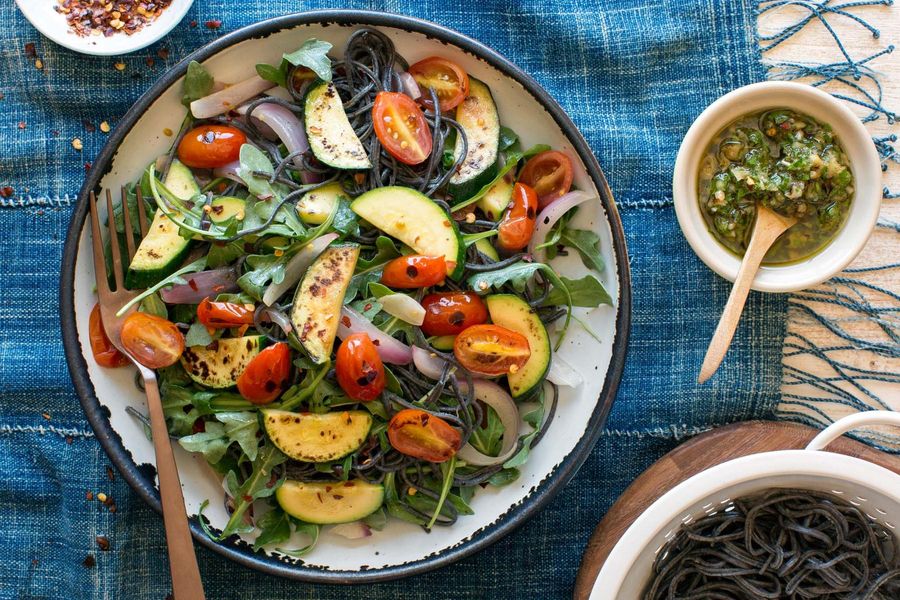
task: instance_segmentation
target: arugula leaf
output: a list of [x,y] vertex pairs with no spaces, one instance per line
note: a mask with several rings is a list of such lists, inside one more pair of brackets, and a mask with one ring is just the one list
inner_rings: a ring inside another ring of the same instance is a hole
[[568,247],[571,247],[577,250],[585,266],[590,269],[600,272],[604,271],[604,262],[600,250],[600,237],[594,232],[589,230],[573,229],[565,228],[562,232],[559,242]]
[[486,194],[492,187],[518,164],[521,160],[551,149],[549,145],[543,144],[537,144],[525,151],[512,151],[508,153],[505,164],[499,170],[495,178],[485,185],[474,195],[456,204],[451,207],[451,212],[455,212],[474,203]]
[[208,330],[207,327],[198,321],[194,321],[191,325],[188,331],[185,335],[184,342],[186,347],[201,346],[206,346],[212,343],[213,339]]
[[176,383],[170,382],[169,377],[161,377],[160,387],[161,403],[170,434],[178,436],[190,435],[195,421],[201,416],[197,408],[192,406],[193,395],[190,389]]
[[282,283],[285,273],[285,266],[290,256],[288,252],[280,256],[272,254],[247,256],[245,263],[251,268],[237,279],[237,284],[241,289],[256,300],[261,302],[266,287],[271,283]]
[[[274,198],[276,194],[268,179],[274,174],[274,168],[268,157],[261,150],[250,144],[242,144],[239,156],[240,165],[236,173],[245,183],[250,193],[262,200],[268,200]],[[265,176],[255,175],[255,172],[265,173]]]
[[258,551],[264,546],[271,544],[278,544],[287,541],[291,535],[291,518],[279,507],[273,507],[254,524],[261,530],[253,545],[254,551]]
[[196,61],[191,61],[188,66],[182,88],[182,104],[189,107],[191,102],[209,95],[214,85],[214,78],[201,64]]
[[559,243],[564,229],[577,211],[577,206],[574,210],[570,210],[563,214],[561,218],[555,223],[546,237],[544,242],[534,247],[536,250],[546,249],[547,256],[550,260],[556,256],[556,247]]
[[468,234],[465,234],[462,236],[464,244],[467,247],[473,244],[481,239],[486,239],[494,236],[499,234],[498,229],[492,229],[481,232]]
[[484,426],[479,427],[473,431],[468,442],[478,451],[489,456],[497,456],[501,449],[504,430],[503,424],[496,412],[492,407],[488,406]]
[[368,284],[367,290],[370,295],[376,299],[389,295],[396,293],[386,286],[377,282],[373,282]]
[[206,256],[201,258],[185,266],[135,297],[123,306],[116,314],[116,316],[122,316],[129,309],[136,304],[142,301],[147,297],[163,288],[178,284],[183,284],[187,282],[181,277],[186,274],[192,273],[204,270],[206,263]]
[[449,461],[442,463],[440,466],[443,477],[443,482],[441,488],[440,495],[437,504],[430,520],[426,527],[428,529],[432,528],[440,514],[452,486],[457,459],[455,453]]
[[518,143],[519,137],[516,132],[509,128],[501,125],[499,136],[499,143],[498,150],[501,152],[508,150]]
[[483,294],[490,288],[499,288],[509,282],[517,291],[522,292],[530,278],[538,271],[545,271],[550,268],[542,263],[520,261],[504,268],[493,271],[475,274],[468,279],[469,288]]
[[[283,479],[270,484],[274,468],[286,461],[287,457],[271,444],[267,444],[258,450],[257,458],[253,463],[253,469],[250,476],[234,491],[235,506],[234,511],[221,534],[215,541],[220,541],[239,531],[243,528],[243,516],[255,500],[271,496],[282,483]],[[232,480],[236,483],[236,477]]]
[[264,63],[257,64],[255,67],[257,74],[263,79],[276,84],[283,88],[287,88],[287,76],[290,64],[286,60],[282,60],[278,67]]
[[[613,301],[610,295],[600,281],[591,275],[587,275],[580,279],[574,280],[561,276],[559,277],[568,293],[572,306],[594,308],[603,304],[612,305]],[[559,287],[554,287],[541,306],[552,306],[566,304],[565,292]]]
[[243,451],[251,461],[256,459],[258,447],[257,435],[259,431],[258,420],[256,414],[250,412],[216,413],[216,419],[221,422],[207,421],[205,425],[205,431],[180,438],[179,443],[186,451],[202,453],[208,462],[212,464],[218,463],[225,454],[232,443],[237,442]]
[[[382,310],[382,305],[374,299],[358,299],[349,305],[367,319],[370,320]],[[380,285],[378,284],[370,283],[369,286],[376,285]]]
[[207,263],[209,268],[213,269],[230,264],[241,256],[245,254],[244,241],[240,239],[230,243],[212,242],[207,255]]
[[297,51],[283,55],[284,60],[295,66],[303,66],[312,70],[322,81],[331,81],[332,77],[331,62],[327,54],[332,48],[332,44],[312,38],[309,38]]
[[359,218],[357,214],[350,209],[350,200],[342,196],[339,197],[332,225],[334,229],[344,235],[358,235],[360,230],[359,227]]
[[518,468],[504,468],[504,469],[496,473],[488,479],[489,483],[497,487],[501,487],[509,484],[517,480],[520,476],[520,472]]
[[301,557],[307,554],[314,549],[317,543],[322,526],[308,523],[292,518],[291,520],[297,532],[307,536],[311,541],[304,547],[297,549],[289,549],[277,548],[278,552],[294,557]]
[[139,310],[146,313],[163,318],[168,318],[168,310],[166,305],[157,293],[154,293],[143,299],[139,307]]

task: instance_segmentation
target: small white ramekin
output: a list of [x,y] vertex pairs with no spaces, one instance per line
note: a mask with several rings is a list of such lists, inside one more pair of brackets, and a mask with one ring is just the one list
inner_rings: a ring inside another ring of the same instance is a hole
[[810,287],[828,279],[843,270],[861,251],[874,229],[879,212],[883,191],[880,160],[870,134],[849,108],[829,94],[808,85],[789,82],[763,82],[739,88],[721,97],[704,110],[691,126],[680,147],[675,164],[673,180],[673,198],[679,225],[692,248],[704,263],[721,276],[731,281],[736,278],[741,260],[723,247],[708,230],[698,203],[697,181],[700,162],[711,139],[726,126],[743,115],[771,108],[789,108],[809,115],[821,122],[831,125],[849,159],[854,177],[855,194],[846,221],[834,239],[816,255],[799,262],[783,266],[761,266],[752,286],[754,290],[769,292],[790,292]]

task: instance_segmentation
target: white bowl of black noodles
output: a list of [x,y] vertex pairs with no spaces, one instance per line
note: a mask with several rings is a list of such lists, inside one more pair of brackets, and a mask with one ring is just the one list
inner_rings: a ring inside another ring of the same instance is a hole
[[610,554],[594,585],[590,600],[747,600],[794,598],[884,600],[900,598],[900,474],[860,459],[820,450],[843,433],[855,428],[891,425],[900,427],[900,413],[872,411],[848,416],[825,429],[803,450],[787,450],[750,455],[718,465],[690,478],[661,497],[631,525]]

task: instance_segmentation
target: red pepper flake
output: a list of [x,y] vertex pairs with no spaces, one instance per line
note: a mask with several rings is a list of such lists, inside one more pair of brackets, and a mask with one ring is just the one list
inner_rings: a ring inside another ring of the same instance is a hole
[[163,11],[171,5],[173,0],[122,0],[115,2],[108,0],[58,0],[54,9],[65,17],[70,29],[79,36],[109,37],[118,33],[132,35],[159,17]]
[[0,189],[0,194],[3,198],[7,198],[11,197],[14,193],[14,189],[10,186],[5,186],[1,188]]
[[169,57],[170,53],[169,49],[165,47],[161,47],[157,52],[157,56],[161,59],[166,61]]
[[85,172],[89,172],[92,167],[92,163],[90,162],[85,162],[84,165]]
[[109,540],[106,536],[99,535],[95,537],[97,544],[101,551],[108,552],[111,546]]
[[144,60],[148,68],[153,68],[155,64],[154,58],[152,57],[148,57]]
[[51,130],[51,135],[55,136],[53,137],[57,137],[60,135],[60,131],[58,130]]
[[2,101],[5,97],[4,93],[0,92],[0,101]]
[[46,420],[51,420],[51,416],[48,412],[44,412],[43,414],[42,412],[42,417]]
[[18,127],[21,131],[22,130],[26,129],[27,125],[26,122],[22,121],[21,121],[19,122],[18,123]]
[[83,119],[82,123],[85,129],[88,133],[92,133],[96,131],[96,127],[95,126],[91,121],[87,119]]
[[86,494],[86,500],[91,501],[93,501],[94,497],[94,495],[91,491],[87,491]]
[[110,482],[115,481],[115,475],[113,469],[109,466],[107,466],[106,469],[107,478],[108,478]]
[[196,28],[198,26],[198,22],[196,20],[192,20],[190,23],[190,27],[192,28]]
[[205,27],[212,30],[218,30],[222,25],[222,21],[218,19],[214,19],[212,20],[207,20],[205,23]]
[[25,54],[27,58],[32,59],[37,57],[36,47],[34,42],[29,42],[24,45]]
[[92,568],[96,566],[96,559],[92,554],[88,554],[84,559],[82,563],[84,567],[88,568]]
[[68,445],[72,445],[73,441],[74,441],[72,436],[68,436],[68,434],[65,438],[66,444]]

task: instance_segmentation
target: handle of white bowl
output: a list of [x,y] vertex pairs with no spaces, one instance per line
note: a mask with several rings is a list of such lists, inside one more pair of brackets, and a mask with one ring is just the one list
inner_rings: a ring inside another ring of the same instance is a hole
[[866,411],[853,414],[840,419],[832,424],[817,435],[807,446],[806,450],[822,450],[833,441],[845,433],[860,427],[875,425],[892,425],[900,427],[900,412],[884,411]]

